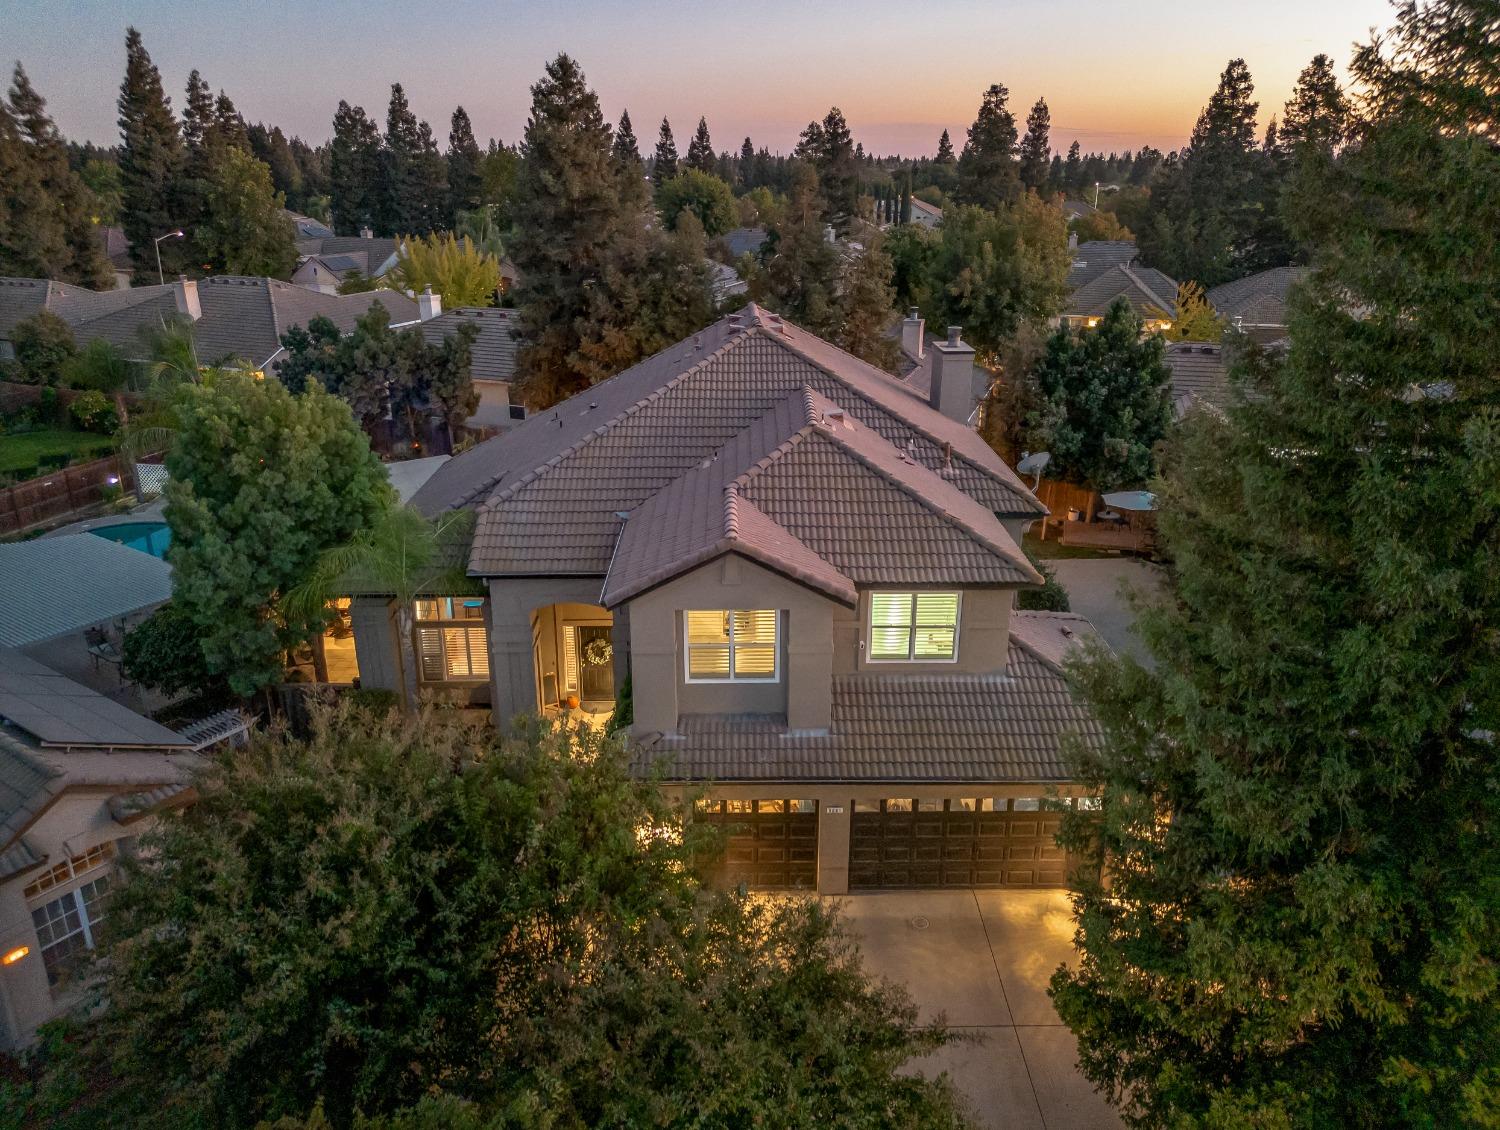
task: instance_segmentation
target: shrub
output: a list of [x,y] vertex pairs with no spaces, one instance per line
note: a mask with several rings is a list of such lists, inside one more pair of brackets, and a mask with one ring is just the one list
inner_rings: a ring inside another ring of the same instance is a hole
[[1021,610],[1063,612],[1070,612],[1070,601],[1067,591],[1057,579],[1053,570],[1036,556],[1030,549],[1025,549],[1026,557],[1044,578],[1044,585],[1039,589],[1023,589],[1018,592],[1017,608]]
[[35,385],[56,386],[61,379],[65,367],[78,351],[70,327],[60,317],[48,310],[43,310],[16,323],[10,333],[15,356],[15,378],[22,382]]
[[70,408],[71,414],[80,427],[87,431],[108,435],[114,433],[118,428],[119,421],[117,411],[103,393],[90,389],[74,399]]
[[210,687],[222,681],[220,677],[210,673],[202,650],[200,634],[192,620],[170,601],[126,634],[123,649],[123,666],[125,674],[134,681],[169,696]]

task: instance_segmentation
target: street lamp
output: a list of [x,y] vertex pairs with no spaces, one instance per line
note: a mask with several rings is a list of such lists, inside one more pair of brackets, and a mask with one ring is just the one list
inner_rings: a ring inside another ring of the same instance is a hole
[[160,251],[160,243],[164,240],[174,238],[183,238],[184,234],[182,230],[178,229],[170,232],[158,237],[154,240],[154,246],[158,268],[159,284],[164,284],[164,279],[161,262]]

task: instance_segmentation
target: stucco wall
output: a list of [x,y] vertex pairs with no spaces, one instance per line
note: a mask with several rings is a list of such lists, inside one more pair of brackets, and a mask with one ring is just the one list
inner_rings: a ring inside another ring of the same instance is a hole
[[534,654],[541,650],[540,629],[534,630],[532,613],[555,603],[571,603],[592,606],[599,598],[602,581],[601,577],[542,577],[538,578],[496,578],[489,581],[489,640],[491,671],[491,703],[497,720],[503,725],[517,713],[535,713],[539,705],[540,679]]
[[[1014,589],[961,589],[959,624],[956,661],[908,663],[869,662],[867,638],[871,591],[891,591],[895,586],[884,586],[878,589],[860,591],[858,610],[836,605],[834,624],[835,639],[834,674],[908,674],[1003,673],[1007,662],[1009,621]],[[927,586],[935,591],[953,591],[952,587]]]

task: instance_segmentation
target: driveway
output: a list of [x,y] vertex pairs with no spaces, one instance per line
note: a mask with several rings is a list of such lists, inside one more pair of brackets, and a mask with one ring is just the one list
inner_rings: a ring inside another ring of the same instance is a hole
[[1076,1069],[1076,1043],[1056,1014],[1045,991],[1053,970],[1073,958],[1071,909],[1064,891],[969,891],[861,893],[843,899],[846,920],[859,938],[867,970],[907,986],[927,1020],[943,1014],[951,1028],[978,1036],[977,1041],[950,1045],[914,1066],[926,1074],[946,1071],[972,1102],[981,1126],[1009,1130],[1084,1130],[1120,1127],[1120,1119]]
[[1149,653],[1133,629],[1135,615],[1126,594],[1133,592],[1149,598],[1160,592],[1163,584],[1162,570],[1158,566],[1133,558],[1065,558],[1045,561],[1068,592],[1072,611],[1089,619],[1105,641],[1117,654],[1129,654],[1148,667],[1154,665]]

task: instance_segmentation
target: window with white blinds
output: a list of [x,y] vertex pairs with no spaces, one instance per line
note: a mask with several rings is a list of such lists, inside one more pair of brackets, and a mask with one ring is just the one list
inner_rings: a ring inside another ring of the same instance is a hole
[[694,610],[684,612],[687,677],[689,681],[776,681],[779,677],[777,655],[779,612],[773,609],[763,610]]
[[484,598],[479,597],[441,597],[415,601],[415,633],[421,679],[425,682],[481,681],[489,678],[487,634],[483,619]]
[[952,661],[956,659],[956,643],[961,595],[957,592],[872,593],[870,600],[869,658],[878,662]]

